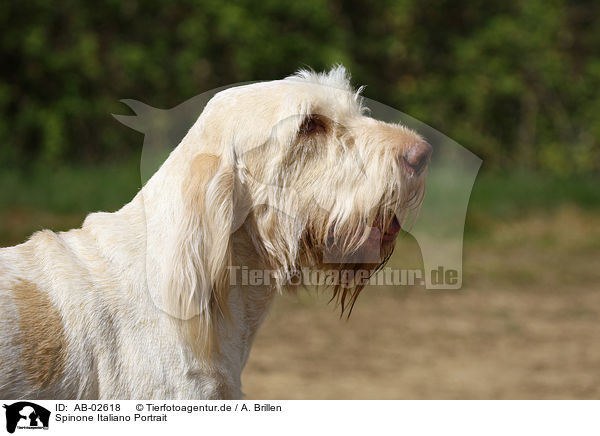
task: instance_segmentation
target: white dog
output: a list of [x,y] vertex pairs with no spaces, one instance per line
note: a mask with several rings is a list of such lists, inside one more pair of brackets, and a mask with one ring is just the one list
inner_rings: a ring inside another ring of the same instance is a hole
[[[389,256],[406,212],[421,204],[424,188],[424,173],[432,148],[417,134],[399,125],[385,123],[366,116],[359,94],[351,88],[344,68],[338,67],[324,74],[302,71],[283,80],[231,88],[216,95],[176,149],[132,201],[115,213],[90,213],[81,228],[62,233],[39,231],[22,245],[0,249],[0,398],[88,399],[167,398],[178,399],[236,399],[242,397],[240,376],[255,336],[276,293],[288,288],[303,267],[323,268],[325,262],[342,271],[373,270]],[[334,294],[345,309],[351,307],[369,275],[334,284]],[[232,281],[232,268],[272,272],[272,281],[249,285]],[[360,261],[361,249],[377,247],[382,261]]]

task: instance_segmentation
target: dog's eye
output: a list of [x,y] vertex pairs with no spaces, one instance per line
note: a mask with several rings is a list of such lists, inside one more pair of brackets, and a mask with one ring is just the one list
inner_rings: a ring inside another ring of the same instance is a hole
[[320,132],[324,132],[326,129],[325,123],[317,117],[311,116],[306,118],[301,126],[300,131],[305,134],[315,134]]

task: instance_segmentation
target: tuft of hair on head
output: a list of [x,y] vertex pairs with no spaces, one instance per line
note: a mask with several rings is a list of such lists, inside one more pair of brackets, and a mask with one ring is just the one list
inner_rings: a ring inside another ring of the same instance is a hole
[[[362,114],[366,114],[370,112],[369,108],[365,106],[364,99],[361,94],[365,87],[354,88],[351,83],[351,76],[347,69],[341,64],[336,64],[330,70],[322,72],[317,72],[310,68],[302,68],[292,75],[288,76],[283,80],[291,82],[299,82],[330,89],[332,91],[342,91],[342,93],[336,92],[334,98],[339,100],[340,98],[347,99],[347,103],[354,107]],[[310,112],[310,104],[305,110],[300,110],[299,113]],[[345,97],[340,97],[345,93]]]
[[345,67],[341,64],[335,64],[329,71],[323,72],[317,72],[310,68],[301,68],[295,73],[285,78],[285,80],[300,81],[334,88],[346,91],[354,95],[354,99],[358,100],[364,88],[364,85],[355,90],[351,83],[351,75]]

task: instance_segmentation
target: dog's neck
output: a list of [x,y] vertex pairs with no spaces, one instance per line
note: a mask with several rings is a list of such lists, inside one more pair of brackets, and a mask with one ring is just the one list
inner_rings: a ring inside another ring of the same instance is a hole
[[[152,269],[153,261],[148,258],[146,234],[147,234],[146,209],[142,192],[116,213],[98,213],[89,215],[83,227],[93,239],[94,248],[108,263],[107,267],[112,270],[123,291],[132,294],[126,298],[133,304],[146,306],[139,313],[161,319],[160,324],[173,327],[174,331],[170,338],[178,337],[181,358],[179,371],[186,376],[195,378],[202,387],[201,396],[207,398],[237,398],[241,396],[241,372],[248,358],[253,341],[260,326],[265,318],[274,296],[273,288],[267,284],[248,282],[249,271],[254,270],[264,271],[265,267],[261,262],[245,227],[238,229],[232,236],[232,248],[231,287],[227,300],[229,316],[221,316],[213,320],[218,346],[214,352],[209,353],[196,342],[195,328],[202,328],[192,320],[181,320],[162,311],[151,285],[157,282],[155,275],[158,271]],[[130,276],[127,272],[138,272],[144,276]],[[120,241],[121,250],[115,250],[115,241]]]
[[[273,301],[275,293],[272,286],[267,283],[256,283],[249,279],[252,272],[258,271],[263,272],[265,267],[260,260],[246,231],[243,227],[232,235],[232,249],[231,286],[227,301],[228,315],[219,317],[215,320],[217,341],[215,348],[208,356],[200,354],[206,351],[201,349],[200,353],[194,353],[188,362],[192,369],[201,373],[207,368],[206,362],[207,356],[210,375],[220,381],[217,387],[218,394],[217,398],[239,398],[243,395],[241,391],[241,373],[248,359],[252,345],[257,333],[265,318]],[[184,336],[185,341],[193,350],[194,345],[193,329],[191,335]]]

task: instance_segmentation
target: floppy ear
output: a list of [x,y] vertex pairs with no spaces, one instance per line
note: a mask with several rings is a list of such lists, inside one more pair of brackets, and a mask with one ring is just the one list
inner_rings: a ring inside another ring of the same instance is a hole
[[181,210],[176,212],[174,218],[174,236],[171,242],[170,259],[165,259],[169,264],[166,268],[167,273],[166,290],[170,313],[183,320],[190,320],[185,327],[186,333],[194,335],[191,339],[195,346],[206,346],[208,350],[212,349],[216,339],[214,325],[218,316],[228,316],[227,303],[229,287],[229,267],[231,263],[231,234],[235,231],[236,219],[234,191],[236,187],[236,180],[233,166],[225,163],[223,158],[210,154],[198,154],[189,162],[187,174],[183,174]]

